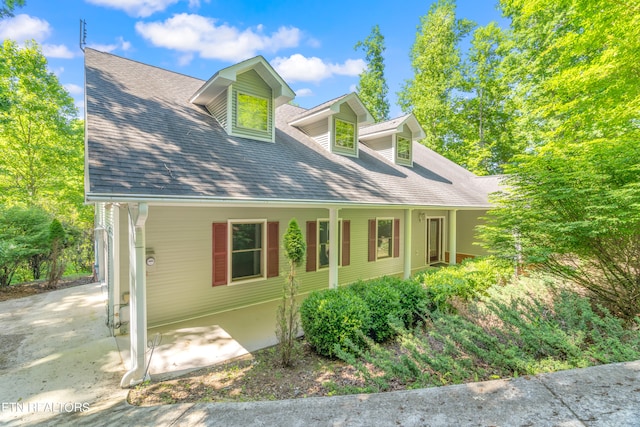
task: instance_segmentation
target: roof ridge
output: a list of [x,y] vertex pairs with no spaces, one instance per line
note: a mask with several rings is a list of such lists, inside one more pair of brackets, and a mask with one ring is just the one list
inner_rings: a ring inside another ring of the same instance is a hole
[[139,64],[144,66],[153,68],[181,76],[191,78],[197,80],[205,81],[206,80],[196,77],[183,73],[175,71],[165,68],[151,64],[145,63],[138,60],[127,58],[123,56],[114,54],[110,52],[106,52],[91,48],[87,46],[85,49],[85,57],[86,55],[86,50],[90,50],[95,52],[99,54],[106,55],[127,61]]

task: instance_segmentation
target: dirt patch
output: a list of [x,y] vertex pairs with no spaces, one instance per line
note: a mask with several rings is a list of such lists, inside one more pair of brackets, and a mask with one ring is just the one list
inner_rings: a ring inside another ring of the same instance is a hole
[[72,278],[63,278],[56,287],[52,288],[47,287],[47,282],[42,280],[11,285],[4,287],[0,287],[0,301],[4,301],[29,296],[61,289],[93,283],[96,279],[91,275]]
[[255,352],[252,359],[235,361],[194,372],[186,376],[169,381],[145,383],[131,390],[129,396],[129,404],[147,406],[172,403],[277,400],[335,395],[338,389],[344,393],[345,388],[357,392],[362,391],[364,384],[353,367],[339,360],[329,359],[318,355],[306,344],[302,342],[301,351],[293,366],[285,368],[280,366],[275,347],[269,348]]

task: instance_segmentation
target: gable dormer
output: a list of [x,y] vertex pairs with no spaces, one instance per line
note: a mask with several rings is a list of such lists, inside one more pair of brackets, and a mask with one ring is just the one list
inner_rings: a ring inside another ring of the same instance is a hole
[[289,124],[298,128],[308,135],[328,151],[347,156],[357,157],[359,140],[358,133],[359,127],[373,122],[373,118],[355,92],[327,102],[308,110],[293,118]]
[[360,131],[360,141],[370,148],[374,150],[391,162],[400,165],[413,167],[413,142],[424,138],[425,134],[422,128],[413,114],[409,114],[404,116],[384,122],[361,128]]
[[277,107],[290,101],[296,96],[291,89],[262,56],[257,56],[219,71],[200,88],[189,101],[195,104],[204,106],[226,131],[230,135],[271,142],[275,141],[275,111]]

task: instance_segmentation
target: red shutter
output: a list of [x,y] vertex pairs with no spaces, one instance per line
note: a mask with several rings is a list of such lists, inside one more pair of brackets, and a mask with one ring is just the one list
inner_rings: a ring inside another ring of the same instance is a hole
[[394,243],[393,252],[393,257],[399,257],[400,255],[400,220],[398,219],[394,219],[394,228],[393,235],[394,233],[393,240],[394,238],[393,245]]
[[213,286],[226,285],[227,281],[227,223],[213,223],[212,254],[212,266]]
[[306,241],[307,245],[306,260],[306,272],[316,271],[317,237],[317,225],[316,221],[308,221],[306,227]]
[[342,246],[341,250],[342,258],[342,266],[346,266],[350,265],[350,220],[342,220]]
[[377,237],[376,221],[377,220],[373,219],[368,222],[368,260],[369,262],[377,260],[376,259],[377,241],[376,243]]
[[279,222],[267,222],[267,278],[279,276]]

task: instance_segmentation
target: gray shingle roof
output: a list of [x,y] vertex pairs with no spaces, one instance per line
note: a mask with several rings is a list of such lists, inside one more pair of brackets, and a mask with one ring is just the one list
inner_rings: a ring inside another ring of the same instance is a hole
[[408,114],[384,122],[372,124],[372,125],[361,127],[359,130],[359,135],[362,136],[368,135],[389,130],[393,130],[397,128],[409,115]]
[[85,52],[86,90],[88,201],[110,195],[114,200],[144,196],[177,199],[188,197],[242,200],[285,200],[419,206],[488,207],[487,185],[481,185],[476,176],[420,144],[413,143],[414,168],[394,165],[361,143],[359,158],[346,157],[328,152],[299,130],[287,124],[307,110],[286,104],[276,109],[276,143],[261,142],[228,135],[214,118],[202,107],[189,103],[189,98],[204,84],[201,80],[87,48]]

